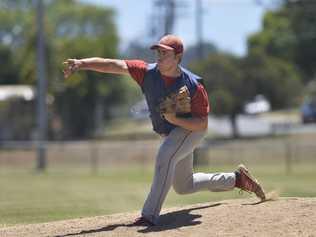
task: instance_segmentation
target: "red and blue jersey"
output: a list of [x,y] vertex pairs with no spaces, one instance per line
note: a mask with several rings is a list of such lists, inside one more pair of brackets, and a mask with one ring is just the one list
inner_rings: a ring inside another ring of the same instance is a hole
[[[207,93],[203,85],[202,84],[198,84],[196,90],[193,95],[191,101],[191,112],[193,117],[206,117],[208,114],[210,110],[209,102]],[[125,60],[126,63],[128,67],[129,72],[132,78],[142,87],[144,84],[144,80],[146,73],[148,69],[148,63],[145,62],[141,60]],[[164,76],[162,74],[162,78],[164,82],[166,87],[171,87],[175,82],[176,78]]]

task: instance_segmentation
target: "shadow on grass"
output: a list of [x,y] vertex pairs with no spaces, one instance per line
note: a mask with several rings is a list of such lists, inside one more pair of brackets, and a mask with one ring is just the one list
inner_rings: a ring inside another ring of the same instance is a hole
[[[222,203],[213,204],[194,208],[181,210],[161,215],[159,219],[159,225],[155,226],[149,226],[144,229],[138,230],[138,232],[143,233],[154,232],[158,232],[172,229],[176,229],[180,227],[187,226],[192,226],[201,224],[202,222],[195,219],[201,218],[203,216],[196,214],[190,214],[191,211],[214,207],[224,204]],[[106,226],[98,229],[86,230],[80,232],[54,236],[57,237],[75,236],[79,235],[112,231],[119,227],[143,227],[132,224],[134,223],[128,224],[120,223],[122,224],[115,224]]]

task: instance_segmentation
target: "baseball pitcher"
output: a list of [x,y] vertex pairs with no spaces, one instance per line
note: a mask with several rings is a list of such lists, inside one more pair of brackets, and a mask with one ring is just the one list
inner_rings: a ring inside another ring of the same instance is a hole
[[65,79],[78,70],[91,70],[103,73],[109,73],[125,75],[130,75],[139,85],[146,99],[154,131],[160,135],[162,139],[155,161],[155,170],[151,188],[143,207],[140,217],[135,220],[134,224],[149,226],[159,224],[159,214],[171,185],[178,194],[188,194],[204,190],[213,191],[227,191],[235,188],[255,193],[261,200],[265,200],[264,191],[256,179],[252,177],[246,167],[241,164],[235,171],[228,173],[193,173],[193,151],[201,142],[206,132],[208,125],[208,115],[210,108],[207,93],[202,83],[202,79],[180,65],[184,50],[182,40],[174,35],[166,35],[149,49],[155,50],[157,57],[156,63],[150,64],[140,60],[125,60],[101,58],[67,59],[64,63],[65,67],[64,72]]

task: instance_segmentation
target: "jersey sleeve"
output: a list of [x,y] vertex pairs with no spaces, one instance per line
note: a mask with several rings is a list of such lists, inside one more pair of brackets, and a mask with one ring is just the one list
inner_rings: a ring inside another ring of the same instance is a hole
[[143,85],[144,78],[145,74],[147,71],[147,64],[145,61],[139,60],[125,60],[126,64],[127,64],[128,70],[132,78],[141,86]]
[[206,117],[210,111],[210,109],[208,97],[207,93],[203,85],[202,84],[198,84],[197,89],[192,98],[191,103],[191,112],[194,118],[195,117]]

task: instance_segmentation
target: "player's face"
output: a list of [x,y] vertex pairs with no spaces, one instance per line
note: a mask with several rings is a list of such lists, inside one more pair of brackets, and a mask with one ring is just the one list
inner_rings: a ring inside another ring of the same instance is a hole
[[157,62],[159,66],[159,68],[164,69],[162,70],[167,69],[171,67],[177,66],[178,62],[178,60],[174,52],[175,51],[162,49],[158,49],[156,50],[157,54]]

